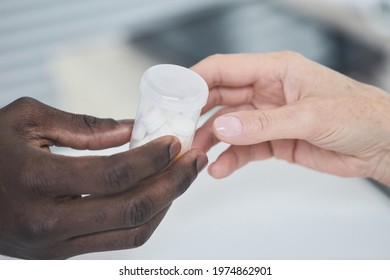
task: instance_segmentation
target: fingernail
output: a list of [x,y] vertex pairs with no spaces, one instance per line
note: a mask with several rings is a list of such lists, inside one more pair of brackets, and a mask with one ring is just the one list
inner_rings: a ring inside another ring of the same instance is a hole
[[199,155],[201,156],[198,156],[196,164],[197,171],[200,172],[205,168],[208,162],[208,160],[207,156],[203,155]]
[[243,127],[241,121],[237,117],[233,116],[221,116],[223,117],[218,117],[214,122],[214,126],[217,133],[218,134],[223,137],[232,137],[241,135],[243,131]]
[[176,141],[172,144],[171,145],[169,151],[170,155],[170,159],[173,159],[174,158],[178,155],[181,150],[181,145],[179,141]]

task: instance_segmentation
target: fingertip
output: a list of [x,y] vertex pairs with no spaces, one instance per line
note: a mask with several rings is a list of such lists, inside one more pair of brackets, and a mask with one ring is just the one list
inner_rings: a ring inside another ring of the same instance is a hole
[[206,154],[202,153],[198,155],[196,163],[196,167],[199,174],[207,165],[208,163],[208,158]]
[[215,172],[214,163],[213,163],[211,164],[210,164],[207,170],[208,174],[212,177],[216,179],[219,179],[218,174],[219,173]]
[[[170,161],[175,159],[179,157],[182,147],[180,140],[175,136],[171,135],[167,135],[150,141],[143,145],[136,148],[140,148],[144,147],[145,150],[150,151],[154,150],[155,149],[159,149],[160,152],[162,148],[164,151],[168,151],[168,156]],[[155,151],[154,154],[158,154]]]
[[182,146],[181,147],[181,142],[175,137],[171,137],[170,139],[171,143],[169,149],[170,158],[171,160],[178,156],[181,150]]
[[218,162],[213,162],[215,163],[210,164],[208,168],[208,171],[209,175],[216,179],[222,179],[230,175],[232,173],[230,172],[229,172],[221,166],[220,165]]

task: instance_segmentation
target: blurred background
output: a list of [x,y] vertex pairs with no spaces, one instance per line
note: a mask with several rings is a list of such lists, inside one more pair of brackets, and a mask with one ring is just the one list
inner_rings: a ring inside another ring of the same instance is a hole
[[[60,109],[102,117],[131,118],[135,116],[139,93],[138,88],[141,75],[149,66],[159,63],[173,63],[190,66],[206,56],[216,53],[259,52],[294,50],[309,58],[359,80],[390,90],[390,0],[279,0],[275,1],[259,0],[86,0],[82,1],[38,0],[0,0],[0,108],[22,96],[29,96]],[[265,163],[255,163],[225,180],[216,181],[203,174],[196,182],[193,190],[178,202],[151,240],[142,249],[86,255],[85,258],[214,258],[218,259],[231,258],[390,258],[390,225],[388,195],[365,180],[336,178],[277,161],[272,160]],[[218,154],[218,148],[210,155],[211,159]],[[73,151],[62,151],[69,154],[78,154]]]
[[[139,77],[148,66],[160,62],[175,63],[188,66],[213,53],[260,52],[283,50],[295,50],[314,60],[361,80],[389,89],[388,74],[388,57],[390,37],[390,5],[388,0],[325,0],[319,1],[289,0],[270,1],[252,0],[168,0],[164,1],[150,0],[87,0],[83,1],[37,0],[1,0],[0,5],[0,107],[5,105],[21,96],[31,96],[55,106],[74,111],[84,110],[86,105],[91,113],[123,117],[133,114],[132,95],[138,96]],[[100,101],[103,96],[118,106],[115,110],[107,107],[105,102]],[[132,108],[120,108],[125,102]]]

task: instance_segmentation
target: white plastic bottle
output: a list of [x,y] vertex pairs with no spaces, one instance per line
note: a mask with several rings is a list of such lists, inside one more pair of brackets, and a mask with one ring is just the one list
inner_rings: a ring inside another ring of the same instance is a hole
[[153,66],[146,71],[142,77],[140,86],[141,96],[139,103],[130,144],[130,149],[138,147],[150,141],[162,136],[169,135],[174,135],[181,141],[182,147],[181,154],[190,149],[202,107],[206,104],[208,96],[208,86],[201,76],[189,69],[181,66],[166,64],[162,64]]

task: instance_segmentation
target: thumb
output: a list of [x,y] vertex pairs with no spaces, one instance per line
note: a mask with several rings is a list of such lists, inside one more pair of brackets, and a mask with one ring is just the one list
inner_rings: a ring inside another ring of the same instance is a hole
[[249,145],[272,140],[283,139],[307,139],[313,131],[313,124],[314,119],[309,112],[302,111],[298,103],[272,109],[247,111],[241,111],[227,114],[220,116],[214,120],[213,128],[215,134],[218,139],[224,142],[235,145]]

